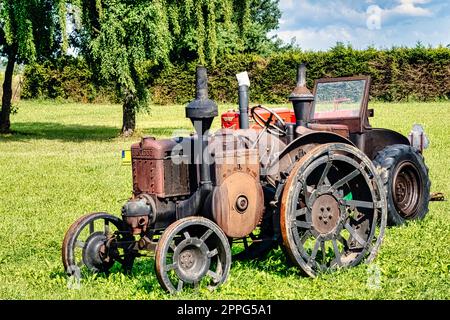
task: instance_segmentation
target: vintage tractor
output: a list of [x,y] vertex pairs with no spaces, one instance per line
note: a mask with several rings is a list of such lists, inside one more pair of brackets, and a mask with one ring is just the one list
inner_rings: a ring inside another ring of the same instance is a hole
[[156,275],[162,287],[173,294],[188,286],[214,288],[226,281],[231,267],[233,245],[234,259],[250,259],[260,257],[279,245],[292,263],[311,276],[334,269],[354,266],[375,257],[382,241],[387,223],[399,224],[409,219],[421,218],[427,213],[429,189],[428,173],[421,152],[426,143],[425,134],[414,132],[409,139],[391,130],[371,128],[367,119],[374,113],[367,109],[370,81],[368,77],[316,80],[313,95],[306,87],[306,70],[303,64],[299,69],[297,86],[289,98],[294,110],[272,110],[259,105],[248,110],[249,80],[245,73],[239,75],[239,112],[227,112],[222,117],[223,128],[214,133],[208,132],[218,112],[217,104],[208,98],[206,68],[198,67],[196,78],[196,99],[186,106],[186,115],[192,122],[196,132],[190,136],[160,140],[147,136],[131,147],[133,186],[133,196],[122,208],[122,218],[103,212],[87,214],[78,219],[68,230],[63,241],[62,256],[64,267],[69,275],[79,275],[84,270],[107,273],[117,261],[126,269],[130,270],[136,258],[154,252]]

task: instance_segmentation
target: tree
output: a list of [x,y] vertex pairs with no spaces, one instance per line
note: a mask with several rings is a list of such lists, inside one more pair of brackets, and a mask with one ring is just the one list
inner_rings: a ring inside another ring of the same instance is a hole
[[65,35],[65,2],[61,0],[0,0],[0,55],[7,60],[3,85],[2,107],[0,114],[0,133],[6,133],[10,132],[10,121],[12,93],[12,83],[14,67],[16,63],[28,63],[37,60],[42,60],[46,57],[57,54],[67,46],[67,41]]
[[[278,0],[125,0],[77,0],[82,17],[82,24],[78,30],[81,40],[82,53],[86,56],[93,70],[104,80],[115,85],[118,94],[123,102],[122,135],[131,135],[135,129],[136,121],[136,111],[141,107],[147,105],[149,94],[144,81],[143,66],[149,64],[157,69],[165,68],[174,61],[197,61],[202,64],[214,66],[218,56],[253,49],[248,41],[251,37],[261,39],[261,34],[267,33],[268,29],[276,27],[279,16]],[[250,30],[257,20],[267,21],[253,37]],[[274,14],[263,11],[275,10]]]

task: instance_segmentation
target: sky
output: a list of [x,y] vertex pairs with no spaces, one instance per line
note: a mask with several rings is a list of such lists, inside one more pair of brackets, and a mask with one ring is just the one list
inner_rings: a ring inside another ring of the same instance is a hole
[[276,35],[285,42],[290,43],[294,38],[296,43],[301,49],[314,51],[327,50],[338,42],[349,43],[355,48],[362,49],[372,46],[379,48],[390,48],[394,46],[415,46],[419,41],[424,45],[430,45],[434,47],[440,45],[446,46],[450,44],[450,0],[338,0],[334,1],[316,0],[280,0],[279,5],[282,12],[278,30],[273,31],[270,35]]

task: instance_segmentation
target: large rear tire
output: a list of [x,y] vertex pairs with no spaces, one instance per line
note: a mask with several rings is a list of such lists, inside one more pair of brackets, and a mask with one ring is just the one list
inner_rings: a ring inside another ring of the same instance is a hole
[[287,180],[282,195],[280,213],[280,223],[284,246],[292,261],[311,277],[340,268],[352,267],[364,261],[371,262],[375,257],[383,239],[387,216],[387,209],[382,181],[378,176],[374,165],[367,156],[355,147],[339,143],[319,145],[312,149],[296,163]]
[[417,149],[407,145],[391,145],[378,152],[373,162],[377,168],[379,173],[382,178],[387,199],[388,209],[388,225],[395,226],[403,225],[406,221],[411,220],[423,219],[428,211],[430,188],[430,182],[428,173],[428,169],[424,162],[424,159]]

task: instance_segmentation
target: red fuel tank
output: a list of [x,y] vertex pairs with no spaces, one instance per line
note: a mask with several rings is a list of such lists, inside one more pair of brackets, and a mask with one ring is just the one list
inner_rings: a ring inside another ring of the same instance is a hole
[[[229,110],[221,115],[221,122],[222,128],[234,129],[235,130],[240,129],[239,122],[239,111]],[[273,111],[279,115],[285,122],[290,123],[295,123],[295,115],[293,110],[288,108],[274,108]],[[256,111],[260,115],[266,120],[270,117],[270,113],[261,109]],[[254,122],[254,121],[250,116],[250,128],[257,129],[261,127]]]

